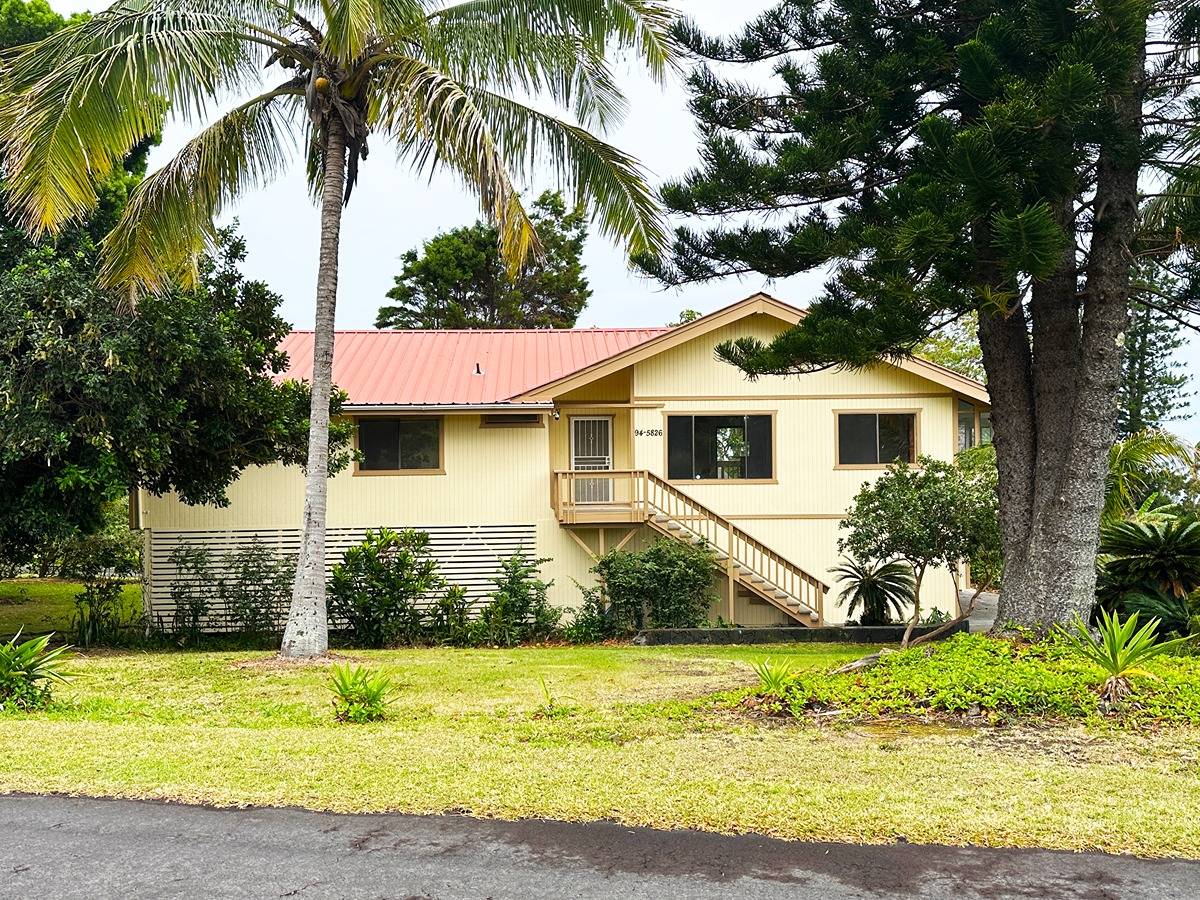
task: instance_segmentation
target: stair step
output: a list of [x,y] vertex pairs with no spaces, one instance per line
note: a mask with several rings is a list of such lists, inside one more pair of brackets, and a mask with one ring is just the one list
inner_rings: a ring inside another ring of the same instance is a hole
[[664,514],[657,514],[653,516],[653,521],[658,522],[665,522],[669,520],[669,517]]
[[667,526],[668,530],[679,531],[683,529],[683,527],[681,523],[673,521],[668,521]]

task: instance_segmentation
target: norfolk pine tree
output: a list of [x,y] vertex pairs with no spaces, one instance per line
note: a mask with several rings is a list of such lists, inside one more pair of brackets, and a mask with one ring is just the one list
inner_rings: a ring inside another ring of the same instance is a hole
[[[732,39],[713,38],[684,23],[677,32],[698,61],[690,80],[693,108],[704,134],[700,166],[662,190],[668,207],[681,214],[725,219],[706,229],[680,228],[670,257],[643,267],[672,285],[752,272],[780,278],[828,264],[834,272],[802,322],[768,343],[743,338],[720,347],[720,355],[752,376],[865,366],[911,355],[930,332],[975,312],[994,418],[1005,570],[998,620],[1041,630],[1090,612],[1094,601],[1095,561],[1107,455],[1114,438],[1120,355],[1136,259],[1168,264],[1200,230],[1200,191],[1196,187],[1197,8],[1131,0],[1010,2],[787,0],[750,23]],[[770,61],[778,83],[762,90],[720,77],[707,65]],[[1138,185],[1143,178],[1163,194],[1148,219]]]

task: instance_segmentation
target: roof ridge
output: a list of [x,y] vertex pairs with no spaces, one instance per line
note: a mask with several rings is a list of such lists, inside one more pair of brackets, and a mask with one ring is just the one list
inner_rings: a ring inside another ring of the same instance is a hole
[[[564,329],[559,328],[501,329],[375,329],[363,328],[335,329],[335,334],[543,334],[615,332],[669,331],[673,326],[594,326]],[[316,329],[302,329],[292,328],[291,334],[314,334]]]

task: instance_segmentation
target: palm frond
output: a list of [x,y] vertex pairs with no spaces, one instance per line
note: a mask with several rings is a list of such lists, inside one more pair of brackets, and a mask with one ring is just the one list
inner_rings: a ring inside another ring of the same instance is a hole
[[531,96],[545,95],[557,105],[570,110],[581,125],[603,129],[619,121],[625,114],[627,103],[615,81],[603,51],[579,36],[517,30],[506,31],[489,22],[451,20],[435,22],[421,43],[422,57],[460,83],[509,95],[516,93]]
[[190,9],[174,2],[142,3],[126,0],[86,21],[68,27],[4,60],[4,95],[0,102],[0,131],[7,168],[9,203],[21,225],[33,235],[56,230],[69,220],[87,212],[96,202],[96,185],[105,179],[133,146],[161,129],[166,112],[186,118],[203,116],[212,98],[257,81],[260,46],[239,36],[244,26],[228,16]]
[[545,166],[555,173],[560,185],[574,200],[590,208],[601,235],[624,242],[632,253],[657,255],[665,251],[668,241],[658,202],[636,159],[591,134],[585,129],[513,100],[482,89],[468,89],[469,96],[497,136],[503,156],[511,166],[529,172]]
[[493,28],[499,41],[513,47],[522,34],[552,34],[577,36],[587,42],[601,56],[616,52],[628,51],[642,63],[653,78],[659,82],[680,63],[680,49],[671,36],[671,30],[679,14],[668,5],[650,0],[466,0],[434,12],[430,17],[436,25],[459,27],[468,24],[484,24]]
[[421,59],[396,57],[376,73],[380,84],[377,107],[371,111],[371,119],[394,136],[399,144],[401,158],[409,160],[420,171],[446,166],[458,173],[469,188],[479,196],[483,213],[499,227],[502,254],[511,272],[517,270],[538,247],[536,232],[510,176],[503,150],[489,122],[472,97],[460,83]]
[[1192,449],[1183,441],[1171,433],[1158,430],[1145,430],[1115,443],[1110,451],[1103,518],[1104,522],[1113,522],[1132,514],[1138,509],[1155,478],[1169,469],[1172,463],[1190,464]]
[[294,85],[283,85],[232,110],[188,142],[170,162],[143,180],[133,193],[120,220],[104,241],[101,279],[105,284],[127,286],[135,291],[155,291],[173,277],[189,281],[196,258],[215,237],[214,219],[224,205],[245,189],[267,183],[287,166],[296,144],[292,128],[295,101],[302,89]]

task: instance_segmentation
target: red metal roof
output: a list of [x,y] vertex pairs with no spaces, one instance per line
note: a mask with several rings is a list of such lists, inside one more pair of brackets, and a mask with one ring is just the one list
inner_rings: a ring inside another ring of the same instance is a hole
[[[334,384],[348,393],[350,405],[469,405],[501,403],[528,390],[574,372],[663,334],[668,328],[591,328],[550,330],[394,330],[340,331],[336,333],[333,375]],[[307,379],[311,377],[313,337],[312,331],[293,331],[280,346],[289,356],[288,378]]]

